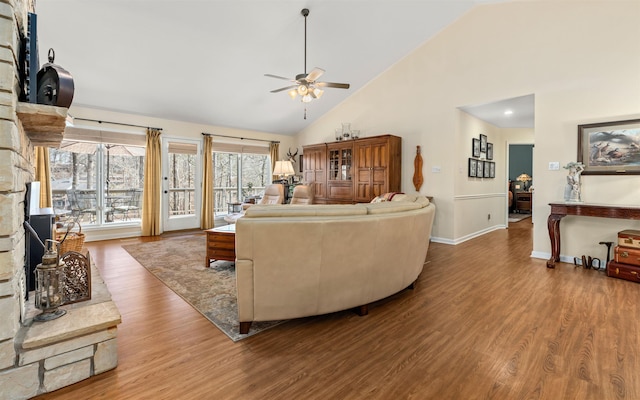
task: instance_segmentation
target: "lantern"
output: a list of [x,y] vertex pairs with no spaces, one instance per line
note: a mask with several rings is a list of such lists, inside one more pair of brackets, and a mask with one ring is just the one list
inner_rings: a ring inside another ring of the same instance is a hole
[[57,308],[64,303],[63,289],[64,283],[64,264],[60,259],[57,251],[57,247],[58,242],[53,240],[46,240],[45,253],[42,259],[42,263],[37,265],[35,272],[36,277],[35,300],[35,307],[43,311],[33,319],[37,321],[49,321],[60,317],[67,313],[65,310],[60,310]]

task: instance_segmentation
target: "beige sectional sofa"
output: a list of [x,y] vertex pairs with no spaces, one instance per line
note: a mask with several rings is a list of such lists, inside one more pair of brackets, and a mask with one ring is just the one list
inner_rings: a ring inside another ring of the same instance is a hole
[[436,207],[425,197],[413,195],[396,195],[392,201],[351,205],[287,205],[251,206],[236,224],[236,264],[238,309],[241,333],[248,333],[252,321],[265,321],[287,319],[324,314],[357,307],[365,314],[367,304],[382,299],[411,286],[421,273],[427,252]]

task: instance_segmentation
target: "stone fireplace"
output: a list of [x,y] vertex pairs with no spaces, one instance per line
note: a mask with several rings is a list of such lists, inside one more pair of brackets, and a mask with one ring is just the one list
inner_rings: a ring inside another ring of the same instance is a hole
[[[56,136],[51,143],[61,140],[66,110],[49,106],[36,107],[18,102],[19,92],[18,64],[21,40],[28,12],[34,12],[35,0],[0,0],[0,316],[0,398],[5,399],[24,399],[55,390],[117,367],[117,325],[122,321],[117,308],[96,269],[92,267],[92,300],[64,306],[68,314],[56,320],[44,322],[34,322],[33,317],[40,312],[34,308],[32,295],[25,301],[25,258],[26,238],[23,223],[25,219],[24,206],[27,183],[34,180],[34,145],[49,145],[48,135]],[[49,132],[51,123],[63,126],[56,132]]]

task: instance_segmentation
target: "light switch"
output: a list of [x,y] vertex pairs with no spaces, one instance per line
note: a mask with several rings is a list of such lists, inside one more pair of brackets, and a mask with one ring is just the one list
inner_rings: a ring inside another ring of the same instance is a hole
[[441,171],[441,167],[439,166],[433,166],[432,169],[432,173],[440,173]]
[[559,170],[560,166],[559,167],[559,162],[549,162],[549,170]]

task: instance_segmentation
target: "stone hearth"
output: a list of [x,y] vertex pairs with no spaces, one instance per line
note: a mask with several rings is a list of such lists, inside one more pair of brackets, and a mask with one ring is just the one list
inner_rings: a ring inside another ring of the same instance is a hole
[[66,315],[52,321],[42,322],[33,321],[33,317],[41,312],[34,307],[34,292],[30,293],[29,300],[26,306],[26,320],[15,337],[15,348],[17,359],[17,368],[6,373],[0,373],[0,386],[9,389],[2,392],[9,398],[27,398],[43,393],[50,392],[112,369],[117,366],[117,326],[121,321],[120,314],[96,268],[92,266],[92,298],[87,301],[67,305],[60,308],[67,311]]

